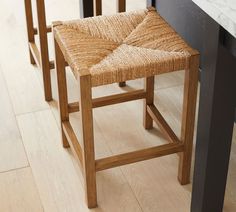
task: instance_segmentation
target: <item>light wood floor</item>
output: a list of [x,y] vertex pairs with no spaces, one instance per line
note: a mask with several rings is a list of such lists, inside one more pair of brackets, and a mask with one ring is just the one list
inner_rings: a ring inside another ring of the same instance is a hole
[[[43,100],[42,76],[38,69],[30,65],[27,49],[24,10],[23,1],[0,0],[0,102],[1,106],[0,115],[0,212],[19,212],[23,211],[32,212],[44,211],[51,212],[57,211],[80,212],[90,211],[85,206],[82,177],[70,150],[63,149],[61,145],[58,118],[58,113],[55,101],[48,104]],[[191,185],[180,186],[177,180],[177,167],[178,163],[177,156],[174,155],[134,164],[97,173],[98,198],[99,208],[91,211],[105,212],[189,212],[191,193]],[[145,131],[142,126],[142,101],[133,102],[94,110],[96,153],[98,158],[163,143],[165,140],[156,125],[153,130]],[[177,134],[179,134],[182,99],[183,79],[182,71],[171,74],[163,75],[156,78],[155,102]],[[79,17],[79,7],[78,0],[46,0],[48,21],[57,20],[73,19]],[[236,212],[236,134],[235,132],[233,144],[224,212]],[[141,87],[142,81],[129,82],[126,88],[122,89],[114,85],[94,89],[94,96],[109,94]],[[77,85],[68,69],[69,99],[75,101],[77,98]],[[144,7],[144,0],[128,0],[128,9],[140,8]],[[109,14],[114,12],[114,1],[106,0],[104,4],[104,11]],[[71,118],[74,128],[78,128],[79,114],[74,114]],[[55,72],[52,71],[54,99],[57,99]]]

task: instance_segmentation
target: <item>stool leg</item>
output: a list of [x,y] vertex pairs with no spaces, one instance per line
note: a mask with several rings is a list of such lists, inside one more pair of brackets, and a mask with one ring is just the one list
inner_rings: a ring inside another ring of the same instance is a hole
[[57,74],[58,89],[59,103],[60,118],[61,124],[62,139],[63,147],[67,148],[68,146],[69,148],[69,144],[62,128],[62,123],[65,121],[69,121],[68,105],[67,88],[66,80],[65,65],[65,60],[63,55],[58,45],[56,40],[54,40],[55,50],[55,62]]
[[88,207],[91,208],[97,207],[97,203],[96,180],[95,160],[94,143],[93,126],[92,103],[92,96],[91,77],[90,75],[86,75],[84,76],[80,76],[80,83],[79,81],[80,89],[80,103],[81,125],[82,129],[81,132],[81,136],[83,141],[84,149],[84,172],[85,180],[86,196]]
[[126,10],[126,0],[118,0],[118,12],[125,12]]
[[97,16],[102,15],[102,0],[94,0],[94,16]]
[[45,9],[45,5],[44,0],[37,0],[37,6],[38,26],[38,31],[40,43],[40,50],[41,66],[43,74],[44,92],[46,101],[51,101],[52,99],[51,83],[50,66],[48,49],[47,30],[46,22]]
[[120,82],[118,83],[119,87],[125,87],[126,86],[126,82],[124,81],[122,82]]
[[144,88],[147,93],[147,97],[144,99],[143,118],[143,124],[145,129],[149,129],[153,128],[153,120],[149,114],[148,115],[147,109],[147,105],[152,105],[154,102],[154,82],[155,77],[153,76],[149,77],[144,79]]
[[[25,10],[26,20],[27,28],[28,42],[35,43],[34,30],[33,24],[32,7],[31,0],[26,0],[24,1],[25,5]],[[36,63],[30,49],[29,50],[30,60],[31,64],[36,64]]]
[[[126,10],[126,0],[118,0],[117,4],[118,3],[117,7],[118,5],[118,12],[125,12]],[[123,82],[119,82],[119,87],[125,87],[126,86],[126,82],[124,80]]]
[[200,56],[196,55],[195,56],[191,56],[190,61],[190,69],[185,71],[184,95],[183,106],[182,122],[181,131],[181,140],[184,144],[185,148],[184,147],[184,152],[180,153],[180,157],[178,178],[181,184],[184,185],[189,183],[190,181],[191,162],[192,156],[193,137],[194,131],[195,115],[196,105],[197,91],[198,81],[199,61],[199,57]]

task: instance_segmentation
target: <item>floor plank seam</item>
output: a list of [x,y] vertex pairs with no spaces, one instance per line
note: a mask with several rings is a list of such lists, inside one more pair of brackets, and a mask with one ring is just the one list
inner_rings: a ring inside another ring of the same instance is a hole
[[[134,197],[136,200],[141,211],[144,212],[144,210],[141,205],[141,204],[138,199],[138,198],[135,193],[130,184],[125,174],[123,173],[122,168],[123,167],[117,167],[120,171],[123,176],[131,191],[134,196]],[[104,142],[107,147],[107,148],[114,157],[115,154],[107,143],[105,138],[104,141]],[[94,123],[95,121],[99,130],[100,132],[101,130],[101,129],[99,125],[95,119],[94,117]]]
[[121,172],[123,176],[127,182],[128,185],[135,198],[136,199],[141,211],[144,212],[145,212],[145,211],[142,206],[138,199],[138,198],[135,192],[130,183],[122,169],[124,168],[120,167]]
[[180,87],[184,85],[183,83],[179,84],[178,84],[165,87],[157,88],[154,89],[154,91],[159,91],[167,89],[175,88],[176,87]]
[[7,173],[19,170],[25,169],[30,167],[30,164],[26,165],[28,166],[24,166],[16,168],[3,171],[0,171],[0,175],[1,174]]
[[35,110],[27,112],[19,113],[15,114],[15,118],[16,117],[27,115],[31,113],[44,112],[42,111],[50,110],[50,106],[49,108],[45,108],[37,110]]
[[[19,126],[17,120],[16,115],[15,113],[13,104],[12,99],[10,95],[9,89],[7,84],[7,80],[6,79],[3,71],[2,70],[1,63],[0,65],[0,73],[2,76],[2,78],[4,82],[8,97],[9,97],[9,99],[11,107],[11,111],[12,111],[14,116],[14,120],[16,124],[18,132],[19,132],[20,138],[21,141],[20,141],[23,147],[25,156],[26,156],[27,163],[28,165],[24,167],[26,167],[30,166],[28,157],[23,141]],[[2,172],[0,172],[0,173],[4,173]],[[18,167],[21,168],[23,167]],[[16,169],[18,169],[17,167]],[[12,170],[14,170],[13,168]]]

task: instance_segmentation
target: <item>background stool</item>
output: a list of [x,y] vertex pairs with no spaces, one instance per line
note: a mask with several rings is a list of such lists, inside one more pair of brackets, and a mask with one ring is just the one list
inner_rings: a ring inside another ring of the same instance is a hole
[[[51,26],[47,26],[46,24],[45,5],[44,0],[38,0],[36,1],[38,28],[35,28],[33,23],[32,4],[31,0],[25,0],[25,7],[26,19],[28,36],[29,48],[30,60],[31,64],[37,64],[38,67],[42,70],[43,74],[43,84],[44,88],[45,100],[48,101],[52,100],[51,79],[50,73],[50,69],[54,69],[54,62],[49,60],[48,44],[47,33],[51,32]],[[39,45],[40,43],[39,49],[37,46],[35,42],[35,35],[39,34]]]
[[[94,0],[94,16],[102,15],[102,0]],[[117,11],[120,12],[125,12],[126,10],[126,0],[118,0],[117,3]]]
[[[47,33],[51,33],[51,26],[47,26],[46,22],[45,1],[43,0],[36,0],[37,19],[38,23],[38,28],[34,27],[33,20],[32,4],[32,0],[25,0],[25,10],[27,27],[28,39],[30,59],[31,64],[35,64],[42,70],[43,76],[43,83],[45,99],[47,101],[51,101],[52,99],[51,77],[50,72],[51,69],[54,69],[54,61],[49,60],[48,42]],[[102,15],[102,0],[95,0],[94,15]],[[126,0],[119,0],[118,3],[118,12],[124,12],[125,10]],[[35,42],[35,36],[39,34],[39,49]],[[121,83],[120,82],[120,86],[125,86],[125,82]],[[79,0],[80,3],[83,0]],[[83,7],[80,5],[81,9]]]
[[[96,172],[115,167],[163,156],[176,153],[180,153],[178,177],[181,184],[187,184],[190,180],[190,173],[193,137],[197,90],[198,78],[199,56],[198,52],[187,45],[178,35],[159,15],[153,7],[149,9],[109,16],[103,16],[68,22],[57,22],[54,26],[54,36],[59,98],[59,103],[62,133],[63,147],[70,147],[83,168],[88,208],[97,207],[96,179]],[[154,120],[155,121],[170,143],[133,152],[125,153],[96,160],[95,158],[93,128],[93,108],[130,101],[139,99],[144,99],[144,114],[143,124],[146,129],[152,129]],[[181,70],[185,69],[185,77],[181,137],[178,138],[154,104],[154,76],[159,74]],[[124,81],[137,79],[139,78],[145,78],[145,84],[144,89],[108,96],[92,99],[92,87],[100,86]],[[78,81],[80,98],[79,102],[72,103],[68,103],[65,67],[67,62]],[[71,125],[69,121],[69,113],[80,111],[81,128],[80,135],[83,146],[80,145]]]

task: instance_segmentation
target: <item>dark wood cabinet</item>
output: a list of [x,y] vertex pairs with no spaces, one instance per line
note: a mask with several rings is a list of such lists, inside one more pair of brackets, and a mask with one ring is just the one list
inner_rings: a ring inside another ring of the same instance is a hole
[[201,86],[199,110],[196,149],[192,199],[191,208],[191,212],[210,212],[208,211],[221,212],[223,209],[224,195],[228,169],[234,119],[236,120],[235,110],[236,100],[236,39],[231,35],[196,5],[190,0],[156,0],[156,6],[159,12],[184,39],[192,46],[200,51],[201,57]]
[[[201,68],[203,71],[205,66],[206,68],[211,61],[208,59],[212,57],[212,52],[210,49],[214,50],[215,46],[216,39],[218,39],[218,35],[220,26],[196,5],[190,0],[154,0],[156,7],[159,12],[178,33],[192,46],[200,51],[201,55]],[[232,37],[229,33],[225,31],[223,41],[224,46],[234,55],[236,61],[236,39]],[[235,122],[236,120],[236,111],[235,113]],[[204,60],[205,57],[208,60]],[[236,72],[236,66],[235,69]]]

